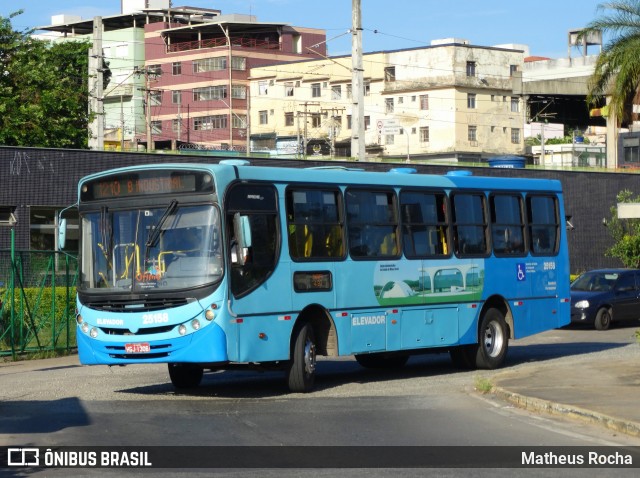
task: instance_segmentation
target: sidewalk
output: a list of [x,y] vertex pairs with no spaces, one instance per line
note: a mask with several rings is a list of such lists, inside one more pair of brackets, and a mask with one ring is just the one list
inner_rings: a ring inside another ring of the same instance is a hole
[[634,345],[628,346],[629,358],[612,357],[597,353],[584,355],[579,360],[555,361],[551,363],[529,363],[515,369],[497,373],[492,379],[494,395],[519,407],[538,412],[545,412],[599,424],[616,431],[640,438],[640,362]]

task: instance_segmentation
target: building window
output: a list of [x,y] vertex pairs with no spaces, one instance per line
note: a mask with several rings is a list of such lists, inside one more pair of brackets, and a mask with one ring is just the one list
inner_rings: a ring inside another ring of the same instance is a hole
[[179,118],[177,119],[173,119],[172,122],[172,132],[177,133],[181,131],[181,119]]
[[332,95],[331,98],[333,100],[340,100],[342,95],[341,89],[341,85],[332,85],[331,90]]
[[322,123],[322,117],[320,113],[313,113],[311,116],[312,123],[312,127],[315,128],[320,128]]
[[365,130],[369,130],[370,128],[370,116],[365,116],[364,119],[364,128]]
[[352,97],[352,84],[350,83],[349,82],[346,86],[346,95],[347,99],[351,99]]
[[292,82],[285,82],[285,96],[289,97],[293,97],[294,95],[294,83]]
[[471,109],[475,109],[476,107],[476,94],[474,93],[468,93],[467,96],[467,108]]
[[366,81],[363,85],[364,91],[364,96],[370,96],[370,82]]
[[320,97],[321,95],[321,84],[319,83],[312,83],[311,86],[312,97]]
[[175,104],[181,104],[182,102],[182,91],[178,90],[174,90],[173,92],[172,90],[172,103]]
[[469,125],[468,128],[468,141],[472,142],[476,142],[477,140],[477,126],[473,125]]
[[[29,210],[30,246],[31,250],[43,250],[50,251],[57,250],[58,230],[58,223],[59,211],[54,208],[31,206]],[[64,217],[67,217],[67,230],[65,250],[72,251],[78,251],[78,215],[71,210],[67,210]]]
[[514,144],[519,144],[520,142],[520,129],[518,128],[512,128],[511,131],[511,143]]
[[244,71],[246,70],[246,58],[244,57],[232,57],[231,61],[231,65],[233,70]]
[[195,60],[193,62],[193,73],[200,73],[210,71],[216,71],[225,70],[227,67],[227,57],[216,57],[214,58],[210,58]]
[[232,128],[241,129],[246,129],[247,122],[246,115],[239,115],[234,113],[232,116]]
[[385,101],[385,112],[388,113],[393,113],[394,111],[394,99],[392,98],[386,98]]
[[162,121],[152,121],[151,124],[151,133],[154,134],[161,134],[162,132]]
[[511,112],[519,112],[519,107],[520,99],[517,97],[511,97]]
[[518,73],[519,69],[518,65],[510,65],[510,76],[513,76],[517,71]]
[[352,129],[352,115],[347,115],[347,129],[350,130]]
[[200,88],[193,88],[193,101],[201,101],[218,100],[227,97],[227,89],[226,85],[221,85],[217,86],[212,86]]
[[266,81],[259,81],[258,84],[258,90],[259,88],[258,94],[261,95],[267,95],[268,93],[268,82]]
[[285,126],[290,126],[288,127],[294,126],[294,116],[293,112],[285,112]]
[[162,104],[162,91],[157,90],[154,90],[150,91],[150,102],[151,106],[158,106]]
[[475,77],[476,75],[476,62],[474,61],[467,61],[466,64],[466,76],[469,77]]
[[227,115],[215,115],[213,116],[207,116],[194,119],[194,130],[199,131],[209,130],[216,129],[227,129]]
[[182,63],[180,62],[173,62],[172,65],[172,74],[173,76],[177,76],[182,74],[182,67],[181,69]]
[[384,73],[385,81],[387,81],[392,82],[396,80],[396,77],[395,66],[390,66],[392,67],[387,67],[384,69]]
[[268,111],[266,110],[262,110],[260,111],[259,112],[259,124],[264,125],[268,124]]
[[154,64],[152,65],[148,65],[146,69],[147,70],[147,74],[151,77],[157,77],[161,76],[162,72],[161,65],[159,64]]
[[429,96],[427,95],[421,95],[419,96],[420,100],[420,109],[423,110],[428,110],[429,108]]
[[246,87],[243,85],[233,85],[232,88],[232,98],[237,99],[246,99]]
[[426,127],[420,127],[420,142],[424,143],[428,143],[429,141],[429,128],[428,126]]

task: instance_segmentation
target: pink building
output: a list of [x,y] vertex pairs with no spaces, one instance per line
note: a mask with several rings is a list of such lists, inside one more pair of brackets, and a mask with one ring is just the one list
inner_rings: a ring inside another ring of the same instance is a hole
[[307,59],[317,59],[326,55],[326,31],[317,29],[293,27],[283,23],[259,23],[252,15],[221,15],[217,10],[202,10],[207,13],[206,18],[186,26],[182,23],[166,22],[145,24],[145,70],[145,104],[151,105],[146,111],[148,125],[146,134],[139,134],[136,139],[142,145],[152,140],[152,149],[192,148],[230,150],[244,152],[247,148],[249,125],[249,71],[254,67]]

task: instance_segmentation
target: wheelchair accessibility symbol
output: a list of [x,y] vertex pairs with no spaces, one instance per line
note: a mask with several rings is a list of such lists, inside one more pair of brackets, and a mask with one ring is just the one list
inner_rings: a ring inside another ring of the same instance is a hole
[[525,264],[523,263],[518,263],[517,266],[517,280],[520,281],[525,281],[526,279]]

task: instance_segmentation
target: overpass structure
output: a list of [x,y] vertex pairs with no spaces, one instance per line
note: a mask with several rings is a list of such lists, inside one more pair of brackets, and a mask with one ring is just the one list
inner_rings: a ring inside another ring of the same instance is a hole
[[584,130],[594,126],[606,127],[606,145],[612,145],[606,149],[606,166],[610,168],[618,168],[618,156],[616,119],[611,116],[591,116],[586,101],[589,77],[593,74],[598,55],[587,55],[574,58],[551,59],[536,57],[528,57],[525,61],[520,81],[514,81],[514,93],[519,94],[524,98],[527,106],[527,121],[534,123],[547,121],[557,123],[561,123]]

